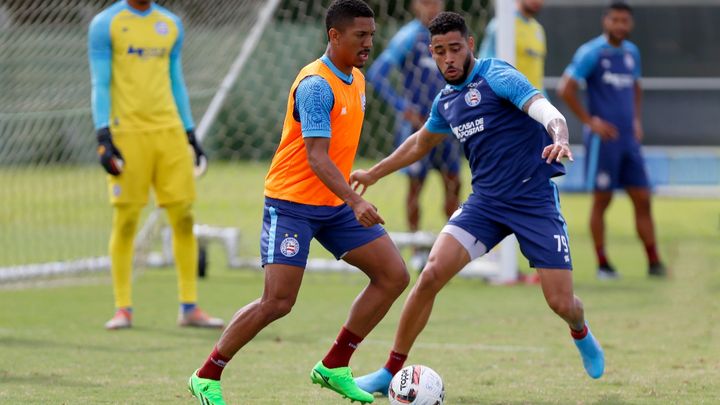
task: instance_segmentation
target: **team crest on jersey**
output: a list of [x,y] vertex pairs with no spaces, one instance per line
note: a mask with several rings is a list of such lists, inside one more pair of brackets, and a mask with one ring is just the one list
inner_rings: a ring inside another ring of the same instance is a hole
[[635,66],[635,62],[633,57],[630,53],[626,53],[624,57],[624,62],[628,70],[633,70]]
[[121,186],[117,184],[115,185],[114,185],[112,190],[114,198],[115,197],[119,197],[121,193]]
[[297,239],[293,237],[286,237],[281,243],[280,250],[283,255],[287,257],[293,257],[299,253],[300,247],[299,243]]
[[167,35],[169,31],[169,28],[166,22],[162,21],[160,21],[155,24],[155,28],[156,32],[160,35]]
[[361,99],[361,107],[363,112],[365,111],[366,105],[366,98],[365,93],[361,93],[360,97]]
[[603,58],[601,61],[601,65],[604,69],[608,69],[611,67],[611,63],[609,59],[607,59]]
[[474,88],[470,88],[472,89],[469,89],[465,96],[465,101],[469,107],[474,107],[480,104],[481,99],[481,95],[480,91]]

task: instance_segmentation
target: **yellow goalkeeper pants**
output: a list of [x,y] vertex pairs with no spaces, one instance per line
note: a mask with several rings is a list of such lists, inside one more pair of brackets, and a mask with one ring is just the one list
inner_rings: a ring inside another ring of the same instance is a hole
[[[115,303],[116,308],[132,307],[131,278],[132,274],[133,244],[139,218],[143,204],[115,204],[114,208],[111,234],[109,246]],[[178,294],[180,303],[197,303],[197,259],[198,252],[197,241],[193,233],[193,226],[194,222],[191,209],[193,203],[181,202],[165,206],[172,231],[173,250],[178,279]]]

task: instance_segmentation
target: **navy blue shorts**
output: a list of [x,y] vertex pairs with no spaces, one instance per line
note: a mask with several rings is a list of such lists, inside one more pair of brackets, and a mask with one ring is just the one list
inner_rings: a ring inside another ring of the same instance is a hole
[[586,128],[585,133],[586,163],[586,191],[611,191],[617,189],[631,187],[650,187],[644,159],[641,152],[640,144],[632,139],[621,138],[609,141],[602,141],[599,136],[592,134]]
[[387,232],[379,224],[368,228],[363,226],[356,220],[353,210],[345,204],[336,207],[307,205],[265,197],[265,202],[260,245],[262,265],[278,263],[302,267],[306,266],[311,239],[316,239],[338,259],[342,258],[347,252],[364,245],[380,237]]
[[[416,178],[422,180],[426,178],[430,170],[436,170],[442,173],[455,174],[459,174],[461,159],[461,145],[453,136],[449,136],[443,142],[432,149],[429,154],[418,161],[402,169],[402,172],[412,178]],[[403,120],[399,125],[397,142],[398,146],[414,132],[411,125]]]
[[489,251],[508,235],[514,233],[519,243],[521,251],[528,260],[531,267],[549,269],[572,269],[572,264],[566,223],[560,211],[559,196],[554,182],[549,181],[540,185],[529,194],[510,202],[490,199],[472,193],[468,199],[453,215],[447,223],[461,228],[477,238]]

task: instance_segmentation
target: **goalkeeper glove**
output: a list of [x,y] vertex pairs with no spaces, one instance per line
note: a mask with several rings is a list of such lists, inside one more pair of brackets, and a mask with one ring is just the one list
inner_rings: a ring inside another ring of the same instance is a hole
[[205,174],[208,166],[206,154],[201,147],[198,142],[195,135],[194,128],[186,131],[189,143],[192,147],[194,152],[195,159],[194,160],[194,173],[195,177],[199,177]]
[[119,150],[115,146],[112,141],[112,137],[109,128],[106,127],[98,129],[96,134],[98,145],[97,151],[100,163],[109,175],[117,176],[122,173],[124,163],[123,158]]

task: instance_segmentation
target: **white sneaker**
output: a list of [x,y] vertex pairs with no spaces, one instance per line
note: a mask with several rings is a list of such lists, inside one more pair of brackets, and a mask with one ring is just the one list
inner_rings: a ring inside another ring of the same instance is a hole
[[178,316],[178,325],[185,327],[194,327],[215,328],[222,329],[225,325],[224,321],[219,318],[212,317],[207,314],[198,307],[195,307],[193,310],[185,312],[181,309]]
[[109,330],[114,330],[128,328],[132,327],[132,316],[131,312],[123,308],[119,308],[121,309],[117,309],[114,315],[110,320],[105,323],[105,328]]
[[619,273],[610,265],[605,266],[599,266],[597,270],[597,278],[600,280],[616,280],[620,278]]

